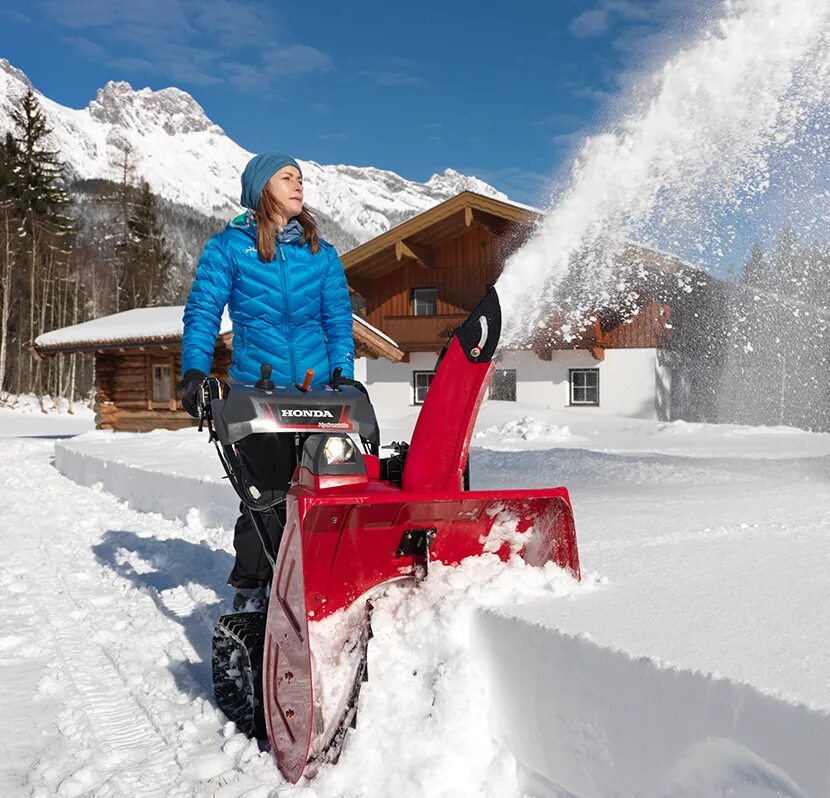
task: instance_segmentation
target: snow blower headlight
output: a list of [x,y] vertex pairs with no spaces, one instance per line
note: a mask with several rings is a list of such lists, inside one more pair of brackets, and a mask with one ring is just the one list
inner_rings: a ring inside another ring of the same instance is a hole
[[326,475],[366,474],[366,465],[362,455],[352,439],[346,434],[342,433],[310,435],[304,445],[302,457],[302,466],[313,474]]
[[350,438],[344,437],[329,437],[326,441],[323,448],[323,455],[327,465],[339,465],[352,464],[356,462],[356,448]]

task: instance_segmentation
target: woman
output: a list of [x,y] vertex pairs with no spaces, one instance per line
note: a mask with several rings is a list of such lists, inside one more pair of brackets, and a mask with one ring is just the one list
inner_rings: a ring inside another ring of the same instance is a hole
[[[327,384],[334,369],[340,367],[343,377],[353,378],[354,348],[351,303],[342,266],[333,247],[319,237],[313,217],[304,207],[302,170],[296,160],[282,153],[264,153],[251,158],[242,175],[241,204],[249,210],[229,223],[225,230],[209,239],[200,258],[184,314],[184,332],[182,344],[183,406],[193,417],[197,415],[196,399],[203,379],[209,373],[223,310],[227,304],[234,332],[232,365],[229,374],[231,381],[252,383],[259,379],[263,362],[272,365],[272,379],[278,386],[302,382],[308,369],[314,369],[313,386]],[[237,589],[234,608],[262,606],[272,570],[250,519],[241,505],[234,535],[236,561],[228,582]],[[287,490],[294,466],[293,447],[280,435],[256,435],[244,440],[241,452],[253,480],[260,490]],[[275,516],[265,515],[271,536],[278,542],[281,530]]]

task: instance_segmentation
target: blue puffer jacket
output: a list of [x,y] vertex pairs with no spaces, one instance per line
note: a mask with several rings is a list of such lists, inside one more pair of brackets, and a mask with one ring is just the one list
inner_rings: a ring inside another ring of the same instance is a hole
[[354,348],[351,305],[343,268],[333,246],[321,240],[318,252],[313,255],[308,246],[299,244],[303,228],[294,220],[280,232],[274,260],[270,263],[260,262],[256,247],[255,216],[250,212],[234,219],[225,230],[209,239],[202,253],[183,316],[182,373],[195,369],[209,374],[223,309],[227,303],[234,331],[232,366],[229,375],[233,381],[251,383],[259,379],[261,363],[271,363],[273,380],[278,386],[302,382],[308,369],[314,369],[314,386],[326,385],[334,368],[340,367],[344,376],[353,377]]

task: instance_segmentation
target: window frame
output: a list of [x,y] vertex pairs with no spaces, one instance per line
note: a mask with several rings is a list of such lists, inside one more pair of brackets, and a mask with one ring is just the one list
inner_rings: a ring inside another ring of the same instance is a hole
[[[169,405],[171,401],[176,398],[174,382],[173,383],[172,371],[169,363],[153,361],[151,364],[151,400],[154,405]],[[166,380],[167,396],[156,395],[162,393],[161,389],[165,387],[164,375],[166,372]],[[161,372],[161,376],[157,378],[157,370]]]
[[[517,402],[517,370],[514,368],[496,368],[494,371],[490,386],[488,393],[488,399],[495,401],[508,401]],[[493,396],[494,388],[494,384],[499,373],[505,374],[512,374],[513,379],[512,386],[512,398],[501,398]]]
[[[413,405],[423,405],[430,386],[436,372],[433,370],[416,370],[412,372]],[[418,376],[427,375],[429,379],[422,398],[419,402],[418,395]]]
[[[415,287],[411,289],[411,307],[412,315],[416,317],[430,316],[434,316],[438,315],[438,290],[437,286],[422,286],[420,287]],[[434,292],[433,311],[432,313],[421,313],[417,312],[418,306],[418,301],[423,302],[423,300],[418,300],[416,294],[420,291],[430,291]]]
[[[571,368],[569,371],[569,406],[582,407],[596,407],[600,406],[600,368]],[[585,374],[590,374],[595,376],[596,384],[593,388],[596,392],[596,401],[591,401],[587,400],[579,401],[575,399],[575,389],[578,387],[586,392],[586,396],[590,387],[586,385],[580,386],[576,386],[574,382],[574,376]]]

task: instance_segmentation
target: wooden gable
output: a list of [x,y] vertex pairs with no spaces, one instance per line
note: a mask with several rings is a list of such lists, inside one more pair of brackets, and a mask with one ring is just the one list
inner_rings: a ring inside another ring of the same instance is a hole
[[[366,300],[366,320],[396,341],[401,349],[408,352],[441,350],[448,332],[462,322],[480,299],[487,285],[495,282],[506,259],[524,239],[524,234],[539,216],[531,209],[468,192],[462,193],[348,252],[342,259],[349,284]],[[413,310],[413,291],[418,288],[435,288],[437,292],[436,314],[416,317]]]

